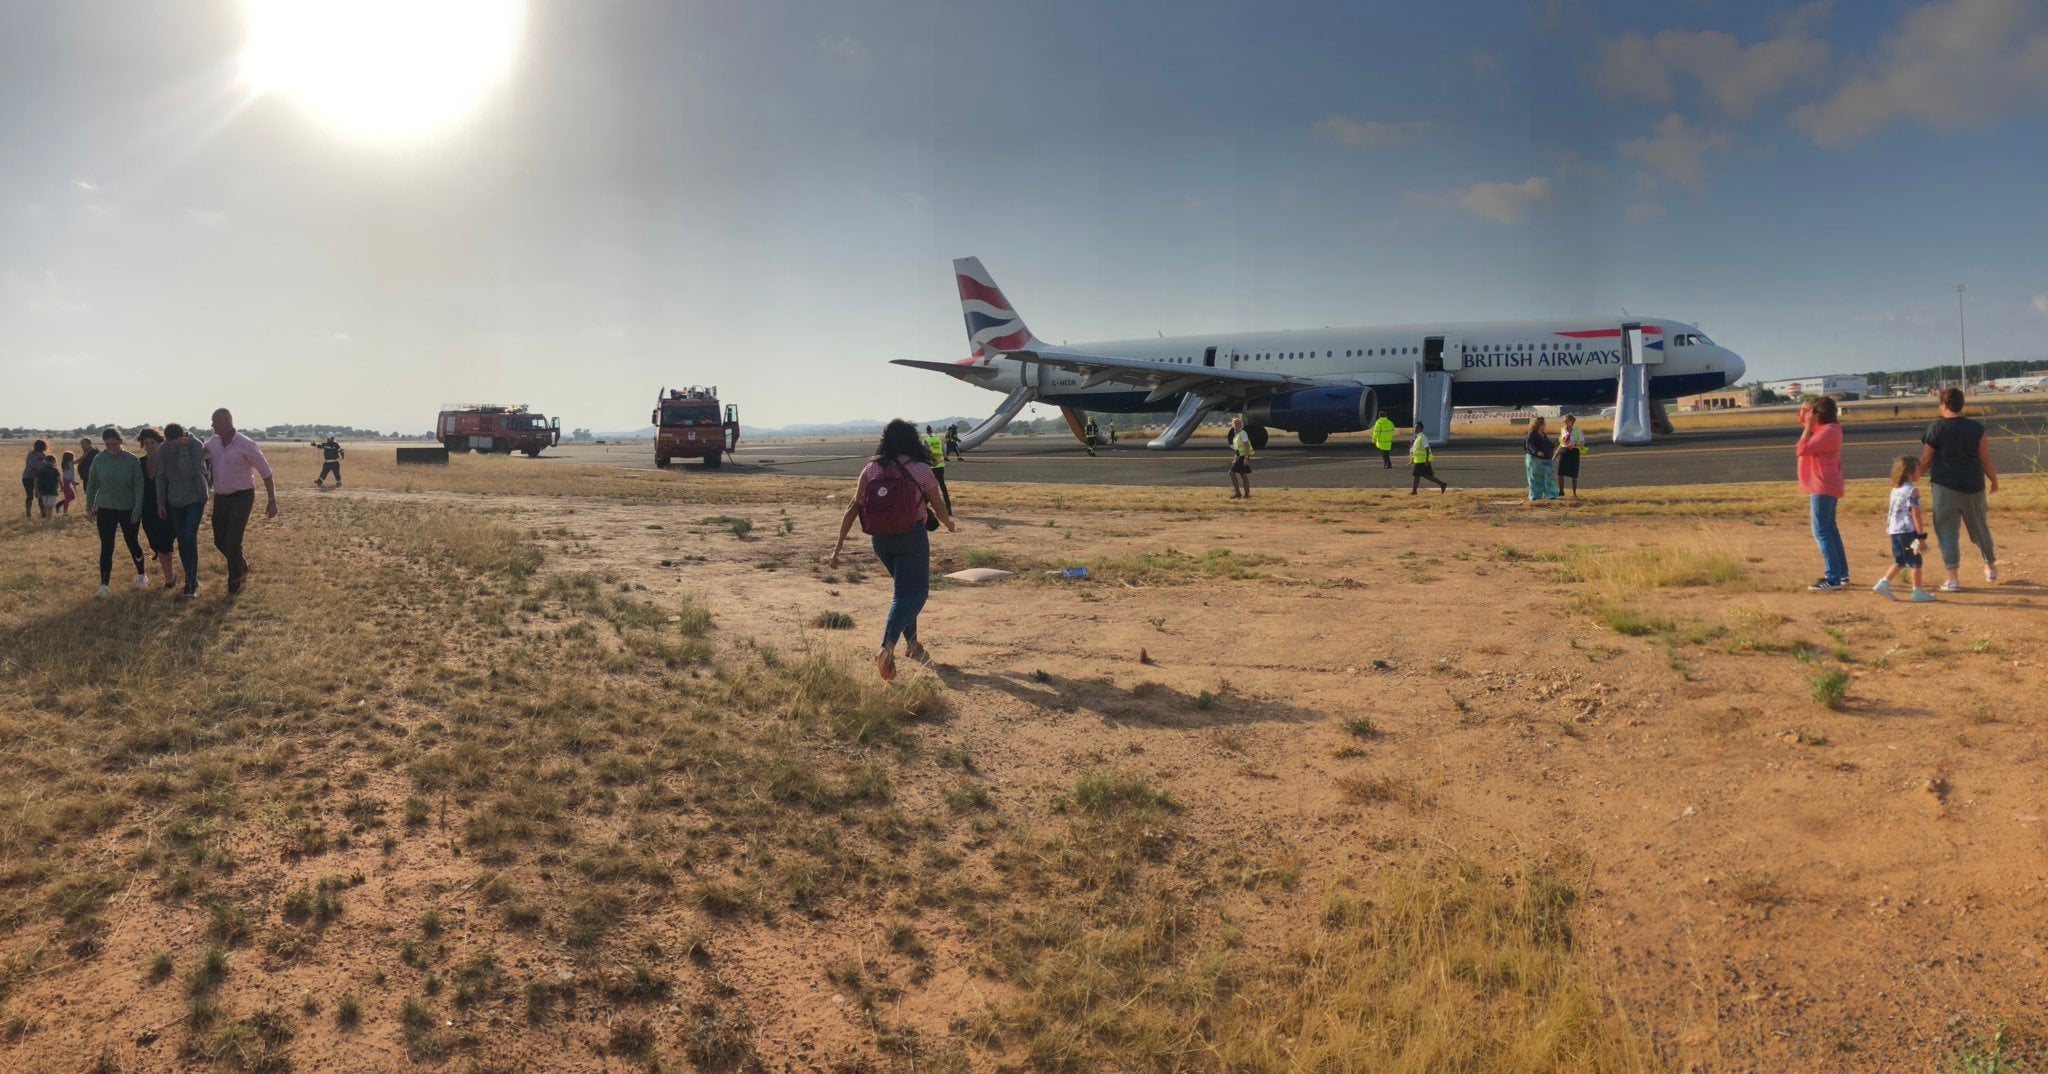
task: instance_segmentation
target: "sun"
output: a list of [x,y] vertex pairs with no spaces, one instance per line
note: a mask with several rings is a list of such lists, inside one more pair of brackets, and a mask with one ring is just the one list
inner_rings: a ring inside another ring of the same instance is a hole
[[377,140],[411,140],[443,128],[475,108],[508,73],[517,52],[525,15],[524,0],[246,0],[249,34],[240,61],[242,78],[255,92],[287,95],[324,121],[353,136]]

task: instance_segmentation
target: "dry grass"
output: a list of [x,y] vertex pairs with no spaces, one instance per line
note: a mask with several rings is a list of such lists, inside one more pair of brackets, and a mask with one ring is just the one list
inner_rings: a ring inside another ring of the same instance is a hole
[[[1573,969],[1570,889],[1546,874],[1431,869],[1401,876],[1370,901],[1338,884],[1323,923],[1289,939],[1285,957],[1244,945],[1221,911],[1222,892],[1255,883],[1296,897],[1298,863],[1248,873],[1191,844],[1180,800],[1153,776],[1112,768],[1085,773],[1048,801],[990,789],[959,751],[927,748],[948,696],[929,675],[883,686],[828,650],[784,650],[721,631],[697,601],[663,598],[575,561],[573,539],[481,498],[451,508],[372,493],[290,500],[284,520],[256,527],[251,590],[177,605],[153,593],[88,601],[82,540],[19,524],[0,528],[0,557],[29,582],[0,588],[0,655],[15,702],[0,717],[0,1024],[16,1025],[24,1054],[47,1058],[109,1029],[25,1006],[23,991],[136,977],[129,1002],[187,1063],[281,1070],[323,1033],[383,1039],[418,1063],[489,1064],[548,1055],[571,1020],[602,1025],[601,1051],[634,1062],[755,1070],[758,1016],[724,982],[726,945],[792,926],[876,931],[879,953],[827,966],[826,980],[866,1018],[868,1056],[914,1057],[919,1070],[1002,1064],[1032,1069],[1333,1070],[1631,1069],[1632,1046]],[[994,976],[981,1026],[956,1041],[919,1041],[891,1021],[891,999],[929,970],[932,934],[970,937],[969,960]],[[1099,563],[1101,576],[1151,585],[1253,576],[1261,557],[1170,552]],[[492,460],[441,475],[482,493],[524,461]],[[522,1009],[485,1033],[467,1011]],[[1428,805],[1413,787],[1391,783],[1388,800]],[[672,995],[676,1018],[647,1006]]]

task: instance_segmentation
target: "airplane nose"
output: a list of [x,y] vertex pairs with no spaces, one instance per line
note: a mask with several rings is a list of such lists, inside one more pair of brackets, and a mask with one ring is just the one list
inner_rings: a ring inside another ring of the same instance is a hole
[[1732,387],[1740,383],[1746,371],[1746,365],[1742,358],[1733,351],[1724,351],[1727,364],[1726,385]]

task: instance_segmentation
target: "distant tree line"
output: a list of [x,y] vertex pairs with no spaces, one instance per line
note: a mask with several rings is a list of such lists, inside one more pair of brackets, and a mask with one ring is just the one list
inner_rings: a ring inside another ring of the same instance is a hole
[[[389,433],[343,425],[309,424],[282,424],[243,430],[253,439],[273,441],[322,439],[330,435],[342,440],[377,440],[432,439],[431,433],[407,434]],[[120,429],[129,438],[146,425],[110,422],[64,429],[17,427],[0,427],[0,438],[13,439],[41,438],[60,440],[73,440],[83,437],[97,438],[104,429],[110,426]],[[180,424],[200,435],[210,435],[210,415],[195,421],[185,421]],[[161,429],[163,423],[147,423]]]

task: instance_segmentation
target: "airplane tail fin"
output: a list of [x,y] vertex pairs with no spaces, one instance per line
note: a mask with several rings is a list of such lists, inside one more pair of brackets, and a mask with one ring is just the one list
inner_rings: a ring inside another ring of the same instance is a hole
[[976,256],[953,261],[961,305],[973,361],[985,364],[1005,351],[1042,347]]

